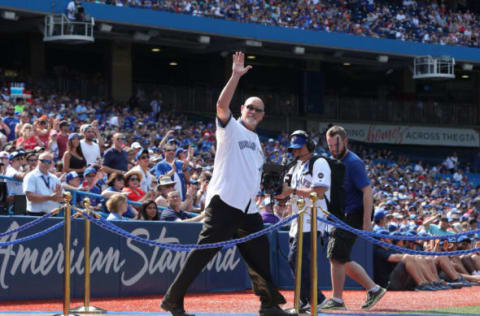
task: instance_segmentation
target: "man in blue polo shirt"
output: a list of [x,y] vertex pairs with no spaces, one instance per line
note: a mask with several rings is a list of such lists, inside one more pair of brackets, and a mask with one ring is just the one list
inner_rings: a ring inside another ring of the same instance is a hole
[[116,172],[123,174],[128,170],[128,157],[127,152],[123,149],[126,139],[124,135],[120,133],[115,133],[112,138],[113,146],[107,150],[104,154],[103,162],[102,164],[103,170],[109,174]]
[[[329,149],[332,155],[337,159],[341,160],[345,166],[345,171],[344,188],[346,193],[344,213],[345,211],[345,222],[352,227],[366,231],[372,231],[371,217],[373,206],[373,197],[369,179],[366,173],[364,164],[360,158],[354,153],[347,149],[348,140],[346,130],[340,126],[332,126],[327,132],[326,136]],[[356,239],[356,235],[341,229],[334,228],[331,233],[328,244],[327,256],[330,262],[332,282],[333,297],[322,305],[322,310],[345,310],[346,308],[342,297],[343,293],[345,278],[346,273],[352,278],[368,290],[366,302],[362,305],[362,309],[367,310],[371,309],[385,294],[386,290],[373,282],[361,265],[350,259],[350,254]]]
[[174,190],[167,194],[167,200],[169,204],[169,207],[163,210],[160,216],[160,220],[165,221],[170,221],[193,222],[197,222],[201,221],[204,217],[203,213],[197,216],[194,216],[181,210],[180,207],[182,202],[180,196],[179,192]]

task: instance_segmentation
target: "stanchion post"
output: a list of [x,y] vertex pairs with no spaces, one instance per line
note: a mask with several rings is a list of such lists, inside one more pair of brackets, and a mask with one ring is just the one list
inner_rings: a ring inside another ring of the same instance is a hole
[[[90,292],[91,288],[90,267],[90,250],[91,232],[90,221],[86,218],[84,218],[85,223],[84,224],[84,274],[84,305],[71,310],[78,314],[87,313],[106,313],[106,310],[92,306],[90,306],[90,299],[91,295]],[[85,213],[89,215],[91,214],[90,212],[91,202],[88,197],[84,199],[84,203]]]
[[64,198],[65,202],[64,221],[65,221],[64,228],[64,295],[63,310],[63,314],[58,314],[54,316],[78,316],[75,314],[70,314],[70,300],[71,296],[70,285],[71,276],[70,263],[71,263],[70,256],[71,229],[71,206],[70,202],[72,198],[71,193],[67,191]]
[[297,199],[297,205],[299,212],[297,222],[298,223],[297,228],[297,241],[296,268],[295,281],[294,304],[294,308],[297,313],[299,313],[300,307],[300,302],[301,280],[302,265],[303,251],[303,220],[304,214],[303,210],[305,206],[305,199]]
[[313,192],[310,195],[312,204],[311,213],[311,229],[310,233],[311,249],[311,302],[311,316],[317,316],[317,308],[318,292],[317,294],[318,286],[317,255],[317,214],[316,203],[318,199],[317,193]]

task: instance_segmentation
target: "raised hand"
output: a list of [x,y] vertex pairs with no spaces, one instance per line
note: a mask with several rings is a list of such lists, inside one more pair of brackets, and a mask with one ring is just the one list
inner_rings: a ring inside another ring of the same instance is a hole
[[233,56],[233,61],[232,70],[233,74],[239,75],[240,77],[242,76],[249,71],[252,67],[253,66],[249,65],[245,67],[244,64],[244,60],[245,56],[244,53],[240,52],[236,52]]

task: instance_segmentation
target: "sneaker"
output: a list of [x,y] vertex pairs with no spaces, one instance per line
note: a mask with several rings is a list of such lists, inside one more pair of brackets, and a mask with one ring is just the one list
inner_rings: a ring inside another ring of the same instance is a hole
[[379,289],[375,291],[368,291],[367,294],[367,299],[365,303],[363,304],[361,308],[365,310],[368,310],[374,307],[378,302],[385,294],[387,291],[385,288],[379,287]]
[[321,310],[346,310],[346,306],[345,306],[344,302],[340,303],[332,299],[328,299],[328,300],[324,302],[321,306],[317,307]]
[[436,291],[436,289],[432,287],[429,283],[421,283],[423,284],[418,285],[413,289],[416,291]]

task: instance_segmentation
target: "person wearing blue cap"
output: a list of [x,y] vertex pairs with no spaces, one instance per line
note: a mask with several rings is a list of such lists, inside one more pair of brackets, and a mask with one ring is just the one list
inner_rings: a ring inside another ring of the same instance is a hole
[[[348,149],[348,139],[346,130],[340,126],[336,125],[329,128],[326,135],[329,151],[334,157],[342,162],[345,166],[344,188],[346,193],[344,213],[345,213],[345,222],[352,227],[366,231],[372,231],[371,220],[371,216],[373,209],[373,199],[372,188],[370,184],[370,180],[367,175],[363,161],[354,153]],[[356,239],[356,235],[341,229],[333,229],[329,239],[327,250],[327,256],[330,262],[332,281],[333,296],[322,307],[323,310],[344,310],[346,309],[343,299],[343,293],[346,274],[359,283],[367,290],[367,298],[361,309],[368,310],[375,306],[378,302],[386,293],[386,289],[378,285],[369,277],[364,268],[350,258],[351,251]]]
[[[259,97],[249,97],[241,107],[241,117],[237,120],[233,119],[230,104],[241,77],[253,67],[244,65],[244,53],[236,52],[233,57],[232,74],[222,91],[217,102],[216,134],[217,144],[213,173],[207,192],[205,218],[198,242],[200,244],[223,241],[244,236],[263,229],[263,222],[255,204],[255,196],[260,189],[261,171],[264,161],[264,156],[259,138],[254,130],[264,117],[265,105]],[[237,245],[242,256],[246,262],[251,279],[254,293],[260,297],[261,304],[258,316],[284,316],[289,315],[278,306],[287,302],[275,286],[270,270],[269,241],[264,235],[245,243]],[[190,252],[181,270],[163,298],[161,307],[175,316],[192,316],[184,311],[184,297],[190,285],[220,249],[198,249]]]
[[387,221],[386,217],[388,214],[388,212],[382,209],[377,211],[374,214],[374,230],[378,230],[380,228],[385,229],[386,227]]
[[[298,130],[292,133],[289,138],[290,140],[288,148],[293,154],[295,159],[288,171],[283,188],[282,193],[276,196],[277,199],[283,199],[290,196],[290,204],[292,207],[292,212],[297,213],[301,211],[296,204],[299,199],[304,199],[306,203],[305,206],[308,210],[303,217],[303,238],[300,297],[300,304],[299,309],[301,313],[311,312],[311,277],[310,272],[311,252],[310,250],[311,238],[318,238],[319,234],[323,235],[328,229],[327,225],[317,220],[318,233],[312,236],[310,222],[311,218],[310,211],[312,203],[309,197],[312,192],[318,195],[317,207],[328,211],[327,200],[331,201],[331,169],[327,160],[314,155],[315,144],[306,131]],[[298,218],[292,222],[289,234],[289,247],[288,262],[293,276],[295,276],[297,255],[298,251]],[[326,298],[319,288],[318,290],[317,303],[319,308],[326,302]],[[324,212],[318,212],[316,216],[325,217]],[[311,163],[313,163],[313,168],[310,170]]]

